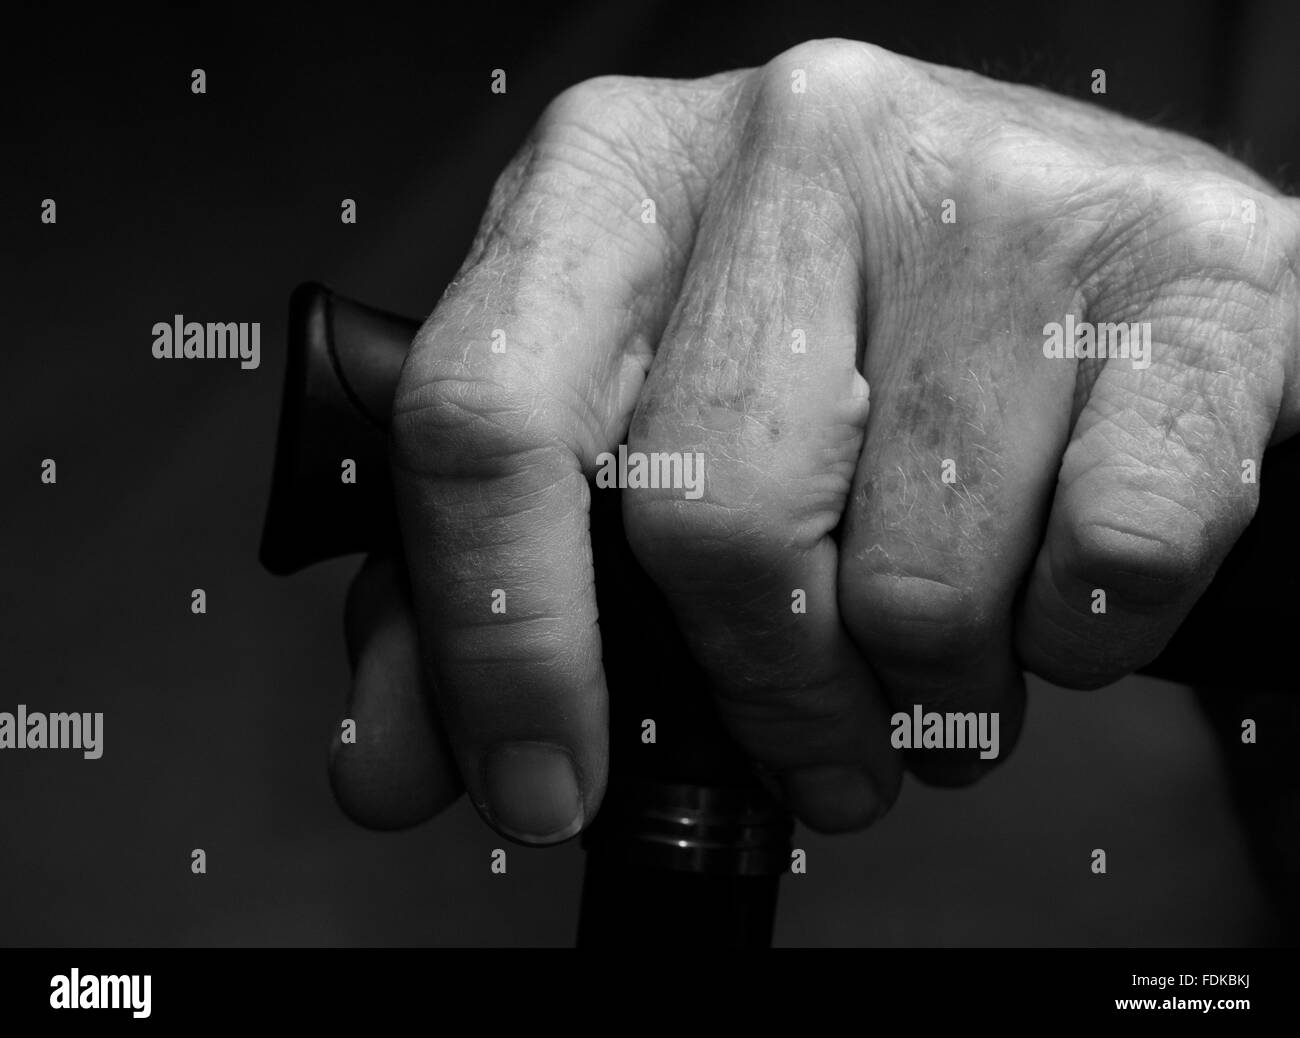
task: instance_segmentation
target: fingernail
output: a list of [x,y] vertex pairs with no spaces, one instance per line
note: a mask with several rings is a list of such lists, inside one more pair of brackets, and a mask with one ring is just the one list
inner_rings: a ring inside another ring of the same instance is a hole
[[872,779],[865,771],[845,766],[821,766],[795,771],[786,776],[785,783],[793,812],[807,825],[822,832],[841,832],[863,828],[872,822],[881,812],[883,804]]
[[581,829],[584,820],[581,796],[572,757],[564,750],[549,744],[533,742],[518,742],[499,746],[492,751],[485,764],[487,807],[492,821],[502,832],[521,842],[537,844],[555,843],[573,836]]

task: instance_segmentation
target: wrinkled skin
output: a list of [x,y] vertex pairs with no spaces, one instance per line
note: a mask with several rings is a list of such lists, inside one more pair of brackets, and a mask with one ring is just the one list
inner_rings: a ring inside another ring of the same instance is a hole
[[[897,709],[999,711],[1003,758],[1021,726],[1025,669],[1068,687],[1097,688],[1156,657],[1254,513],[1259,484],[1242,480],[1242,463],[1297,431],[1297,264],[1300,209],[1253,173],[1205,145],[1047,93],[909,59],[866,44],[835,40],[806,43],[759,67],[686,83],[611,77],[581,83],[556,99],[497,185],[470,256],[415,340],[393,406],[393,462],[410,571],[372,559],[354,587],[348,611],[359,744],[334,751],[334,788],[351,816],[372,827],[408,826],[449,804],[464,786],[489,823],[530,844],[562,841],[595,816],[606,780],[607,715],[588,532],[589,480],[603,450],[697,451],[705,455],[705,495],[639,489],[623,493],[626,532],[638,559],[667,597],[733,734],[808,825],[831,832],[869,825],[896,799],[904,765],[932,784],[966,784],[997,763],[969,753],[895,750],[888,718]],[[1044,324],[1076,321],[1151,323],[1151,365],[1044,357]],[[793,589],[806,592],[806,614],[791,611]],[[506,591],[506,613],[491,611],[494,588]]]

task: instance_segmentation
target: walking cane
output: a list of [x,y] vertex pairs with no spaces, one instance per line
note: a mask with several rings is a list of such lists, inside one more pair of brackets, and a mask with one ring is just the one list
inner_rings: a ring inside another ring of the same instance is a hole
[[[726,735],[711,702],[706,678],[692,661],[666,604],[637,564],[624,539],[617,491],[592,494],[591,528],[604,664],[610,696],[610,772],[602,810],[582,837],[587,856],[577,943],[587,946],[763,947],[771,944],[779,877],[790,865],[792,818],[755,780],[744,756]],[[401,553],[388,469],[386,427],[400,368],[419,322],[359,305],[312,283],[297,288],[290,303],[289,347],[273,479],[261,549],[261,563],[273,573],[288,574],[329,557],[377,550]],[[1300,529],[1282,520],[1300,513],[1300,441],[1299,437],[1267,452],[1258,471],[1269,471],[1257,516],[1166,650],[1144,673],[1189,684],[1287,688],[1289,639],[1294,636],[1300,592]],[[353,484],[341,483],[340,461],[352,458],[363,477]],[[641,742],[642,720],[655,720],[657,742]]]

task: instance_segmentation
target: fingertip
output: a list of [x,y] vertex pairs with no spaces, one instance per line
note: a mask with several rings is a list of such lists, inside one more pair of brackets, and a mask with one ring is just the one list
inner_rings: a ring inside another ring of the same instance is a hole
[[423,679],[414,618],[398,572],[391,560],[371,557],[358,575],[348,595],[346,626],[353,672],[345,713],[331,737],[328,768],[332,792],[341,810],[355,823],[374,830],[401,830],[428,820],[455,801],[463,788]]
[[884,796],[876,780],[862,768],[836,765],[802,768],[784,776],[785,800],[802,823],[819,833],[830,834],[858,831],[871,825],[887,812],[893,801]]
[[566,748],[549,743],[521,741],[505,743],[494,748],[486,755],[483,766],[485,799],[478,807],[486,820],[502,835],[528,846],[549,846],[564,842],[579,834],[586,821],[585,805],[574,757]]
[[451,755],[442,738],[433,709],[420,685],[412,648],[390,630],[387,634],[375,633],[360,650],[345,717],[341,718],[330,744],[329,771],[331,785],[337,804],[351,820],[364,827],[379,830],[407,829],[438,814],[456,800],[463,789]]
[[971,786],[987,776],[999,763],[999,759],[985,760],[970,751],[942,750],[912,750],[907,753],[907,769],[917,780],[928,786],[953,789]]
[[379,831],[398,831],[410,828],[430,819],[451,805],[460,795],[456,779],[431,767],[422,775],[417,769],[394,769],[387,763],[355,747],[342,747],[336,737],[331,748],[329,774],[332,793],[339,808],[354,823],[364,828]]

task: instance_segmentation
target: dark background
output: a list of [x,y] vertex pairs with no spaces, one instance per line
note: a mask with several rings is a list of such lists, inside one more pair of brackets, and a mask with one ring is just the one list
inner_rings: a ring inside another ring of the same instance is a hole
[[[0,944],[567,944],[573,939],[582,852],[510,848],[507,876],[489,873],[489,850],[503,844],[463,801],[443,818],[407,834],[371,834],[351,826],[332,804],[324,761],[348,680],[341,634],[341,596],[358,560],[331,562],[289,579],[270,578],[255,563],[276,425],[287,295],[297,282],[316,278],[350,296],[415,316],[429,312],[466,251],[492,182],[548,99],[570,84],[601,73],[690,76],[761,63],[802,40],[837,34],[1087,97],[1093,67],[1107,70],[1106,106],[1208,137],[1275,177],[1300,158],[1300,7],[1277,0],[1252,4],[1067,2],[999,5],[647,2],[461,5],[454,17],[435,6],[114,16],[46,6],[7,13],[4,298],[18,337],[3,348],[0,531],[0,709],[104,711],[104,758],[88,762],[75,752],[0,752]],[[934,792],[909,781],[894,812],[867,834],[833,839],[799,832],[809,875],[785,879],[777,944],[1252,944],[1276,939],[1275,910],[1254,876],[1215,737],[1188,690],[1136,677],[1099,693],[1069,693],[1033,681],[1027,729],[1015,757],[974,790]],[[262,367],[252,372],[222,360],[171,364],[151,358],[151,325],[181,312],[190,320],[262,322]],[[1089,873],[1091,848],[1108,850],[1109,875]],[[358,225],[339,223],[340,199],[357,199]],[[190,849],[207,850],[208,875],[190,874]],[[208,615],[190,614],[190,590],[207,590]],[[190,93],[190,69],[206,69],[208,94]],[[58,485],[40,484],[40,462],[57,460]],[[58,201],[58,224],[39,223],[44,197]],[[492,69],[508,71],[508,93],[489,92]]]

